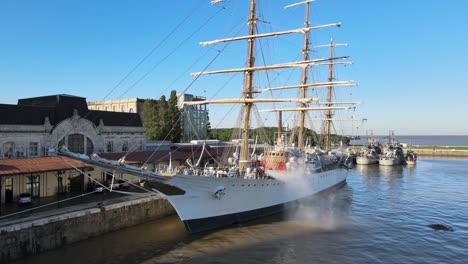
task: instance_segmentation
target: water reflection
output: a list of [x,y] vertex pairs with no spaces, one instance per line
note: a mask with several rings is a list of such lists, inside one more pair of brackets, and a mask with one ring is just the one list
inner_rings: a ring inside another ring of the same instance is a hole
[[380,173],[383,177],[388,179],[401,178],[403,177],[403,169],[404,165],[398,165],[394,166],[379,166],[379,171]]

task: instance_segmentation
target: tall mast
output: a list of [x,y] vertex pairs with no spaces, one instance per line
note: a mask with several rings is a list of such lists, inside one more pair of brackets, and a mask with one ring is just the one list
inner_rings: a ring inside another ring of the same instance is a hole
[[[305,111],[300,111],[300,125],[298,139],[298,147],[299,151],[302,151],[304,147],[304,141],[305,131],[304,127],[305,123]],[[304,34],[303,53],[303,57],[304,61],[309,61],[309,32]],[[309,27],[310,7],[310,2],[306,2],[306,10],[304,27],[307,28]],[[302,70],[302,77],[301,84],[303,85],[307,84],[308,80],[308,67],[304,67]],[[301,94],[301,98],[306,98],[306,87],[302,87],[300,92]],[[307,106],[301,102],[300,107],[304,108]]]
[[[333,114],[331,109],[326,111],[326,119],[325,124],[326,122],[326,140],[325,144],[326,150],[330,150],[331,148],[331,128],[332,118]],[[329,86],[327,92],[327,106],[330,107],[332,106],[332,94],[333,86]],[[333,71],[333,64],[330,64],[329,66],[328,81],[331,82],[334,80]],[[333,58],[334,54],[334,43],[333,38],[331,38],[330,47],[330,58]]]
[[[242,144],[240,156],[240,163],[239,165],[241,169],[246,168],[249,160],[249,147],[248,149],[250,113],[252,107],[252,103],[245,103],[244,124],[242,134]],[[245,71],[245,84],[243,94],[243,98],[251,99],[253,94],[253,71]],[[256,16],[255,11],[256,5],[255,0],[250,0],[250,14],[248,22],[249,26],[249,35],[251,36],[255,35],[256,21]],[[254,48],[255,38],[248,38],[247,57],[247,67],[250,68],[254,66]]]

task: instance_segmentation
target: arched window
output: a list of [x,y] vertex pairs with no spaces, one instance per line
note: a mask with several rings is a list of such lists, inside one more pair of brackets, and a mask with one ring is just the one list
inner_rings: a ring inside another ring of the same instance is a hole
[[88,155],[93,153],[94,151],[94,145],[91,139],[81,134],[73,134],[66,136],[60,140],[58,145],[59,149],[64,143],[70,151],[77,153],[83,153]]
[[121,112],[125,112],[125,108],[126,109],[124,105],[122,105],[121,108]]
[[134,113],[133,108],[130,108],[129,111],[129,113]]

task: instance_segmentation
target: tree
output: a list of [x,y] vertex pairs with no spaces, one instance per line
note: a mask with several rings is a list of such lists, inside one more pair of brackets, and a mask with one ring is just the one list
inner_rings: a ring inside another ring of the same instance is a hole
[[169,119],[169,113],[168,104],[165,96],[163,95],[162,95],[159,100],[157,110],[157,114],[158,118],[157,122],[158,126],[158,139],[161,140],[166,138],[171,129]]
[[146,128],[146,136],[148,140],[157,140],[159,136],[158,133],[158,113],[156,101],[152,99],[146,99],[143,104],[143,108],[141,114],[142,119],[144,127]]
[[175,142],[179,142],[181,138],[182,134],[181,121],[181,113],[177,106],[178,100],[177,95],[175,90],[172,90],[170,96],[168,103],[168,132],[170,132],[168,139],[169,140],[174,143]]

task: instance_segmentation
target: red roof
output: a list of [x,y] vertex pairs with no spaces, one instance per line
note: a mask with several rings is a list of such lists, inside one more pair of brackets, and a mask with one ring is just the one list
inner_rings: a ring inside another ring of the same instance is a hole
[[51,171],[66,170],[74,169],[74,167],[81,168],[90,167],[80,162],[66,157],[58,156],[54,156],[50,157],[25,158],[9,159],[4,159],[0,160],[0,176],[10,175],[25,174],[45,172]]

